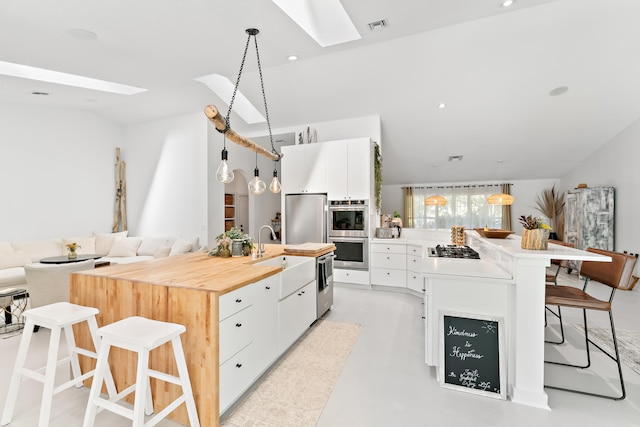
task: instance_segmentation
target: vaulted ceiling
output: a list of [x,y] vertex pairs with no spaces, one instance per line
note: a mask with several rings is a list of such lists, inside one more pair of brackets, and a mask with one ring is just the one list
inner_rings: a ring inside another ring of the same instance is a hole
[[[216,72],[235,81],[246,40],[245,28],[259,28],[258,41],[271,122],[274,128],[379,114],[381,118],[385,184],[424,183],[559,177],[640,117],[640,2],[633,0],[518,0],[511,8],[500,7],[500,0],[341,0],[363,38],[323,49],[270,0],[140,0],[136,1],[28,0],[0,2],[0,60],[142,87],[148,91],[135,95],[119,95],[0,75],[0,102],[91,110],[123,125],[201,111],[209,103],[226,111],[227,105],[195,78]],[[262,100],[254,53],[249,55],[240,89],[261,110]],[[232,126],[241,133],[267,129],[264,124],[248,125],[232,114]],[[386,18],[388,29],[371,31],[367,23]],[[95,32],[97,39],[79,39],[73,29]],[[553,89],[567,87],[565,94],[551,96]],[[462,155],[461,162],[448,162],[448,157]],[[293,63],[286,58],[293,53],[300,58]],[[33,91],[51,93],[47,96],[32,95]]]

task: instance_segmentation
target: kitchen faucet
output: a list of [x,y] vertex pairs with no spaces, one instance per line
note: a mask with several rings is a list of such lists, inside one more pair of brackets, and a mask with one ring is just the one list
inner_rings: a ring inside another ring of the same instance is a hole
[[257,257],[259,258],[263,257],[264,249],[264,245],[261,241],[261,234],[263,230],[263,229],[268,228],[271,232],[272,239],[274,240],[276,239],[275,232],[271,226],[267,225],[263,225],[260,229],[259,233],[258,234],[258,244]]

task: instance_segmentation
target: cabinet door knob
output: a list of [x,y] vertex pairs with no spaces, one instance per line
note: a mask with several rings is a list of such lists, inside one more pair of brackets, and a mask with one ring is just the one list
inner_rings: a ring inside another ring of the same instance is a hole
[[269,290],[272,288],[270,286],[266,286],[265,289]]
[[387,259],[388,260],[391,258],[388,256]]
[[242,364],[241,363],[237,363],[236,366],[237,368],[241,368],[242,366]]
[[422,319],[425,319],[425,316],[422,316]]
[[236,325],[236,327],[240,327],[243,325],[240,323],[236,323],[235,327]]
[[304,292],[306,291],[301,291],[302,294],[306,293]]
[[390,272],[385,273],[388,275],[390,275]]
[[236,299],[236,301],[234,302],[239,303],[243,301],[240,299]]

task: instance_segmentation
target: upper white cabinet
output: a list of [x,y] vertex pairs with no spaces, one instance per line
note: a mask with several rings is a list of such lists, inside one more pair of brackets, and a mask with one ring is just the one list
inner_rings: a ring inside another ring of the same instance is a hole
[[327,184],[326,151],[323,143],[316,143],[281,147],[284,157],[282,160],[282,185],[284,193],[323,193],[327,192]]
[[326,142],[327,176],[327,192],[329,200],[371,200],[373,165],[373,146],[369,138],[358,138],[347,140]]

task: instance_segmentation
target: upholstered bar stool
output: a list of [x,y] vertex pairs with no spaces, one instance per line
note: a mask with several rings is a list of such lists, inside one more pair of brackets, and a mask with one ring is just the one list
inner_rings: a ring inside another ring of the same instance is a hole
[[[98,407],[108,410],[132,420],[134,427],[153,426],[168,415],[181,404],[185,402],[191,427],[199,427],[199,421],[180,337],[187,329],[182,325],[134,316],[113,323],[98,329],[98,335],[103,338],[96,367],[96,373],[90,394],[83,427],[93,426]],[[136,382],[109,400],[100,397],[99,393],[104,376],[108,373],[108,356],[112,346],[128,350],[137,353],[137,363]],[[153,406],[150,383],[150,377],[181,386],[182,394],[145,423],[145,415],[153,414]],[[171,341],[179,377],[160,372],[149,368],[149,357],[151,350]],[[121,399],[135,391],[134,408],[130,409],[118,403]]]
[[[94,375],[94,369],[82,375],[79,364],[78,354],[80,354],[97,359],[97,353],[76,346],[75,339],[72,326],[86,321],[96,350],[100,349],[100,340],[97,334],[97,323],[95,317],[99,310],[92,307],[86,307],[65,302],[61,302],[27,310],[22,314],[26,320],[9,388],[7,397],[0,424],[4,426],[11,422],[22,376],[44,383],[38,427],[48,427],[53,395],[72,387],[81,387],[84,380]],[[36,370],[26,369],[25,364],[35,325],[51,330],[46,366]],[[73,378],[54,388],[56,367],[70,361]],[[58,350],[62,331],[64,331],[69,355],[58,361]],[[110,371],[105,371],[107,390],[110,396],[116,396],[116,390]]]

